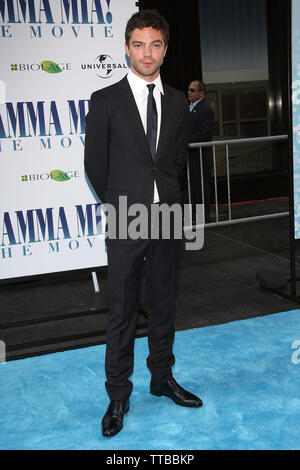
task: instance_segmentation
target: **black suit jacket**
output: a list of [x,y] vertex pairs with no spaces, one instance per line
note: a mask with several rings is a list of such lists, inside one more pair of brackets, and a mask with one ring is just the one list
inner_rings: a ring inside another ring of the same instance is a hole
[[[208,142],[212,140],[213,133],[212,128],[214,117],[214,113],[211,107],[205,99],[202,99],[193,109],[190,113],[191,120],[189,140],[189,143],[198,142]],[[189,149],[189,161],[190,171],[198,173],[200,171],[199,156],[199,148],[195,149]],[[212,149],[204,147],[202,150],[203,158],[210,158],[212,155]]]
[[153,161],[148,143],[132,91],[125,76],[120,82],[95,92],[91,95],[91,105],[86,120],[85,161],[85,167],[86,173],[96,193],[102,202],[117,205],[119,196],[126,195],[128,204],[143,203],[148,207],[153,201],[154,177],[156,182],[161,203],[172,204],[181,200],[181,194],[178,178],[185,168],[187,157],[189,130],[189,111],[187,102],[183,93],[168,86],[164,85],[164,93],[161,97],[161,121],[160,136],[155,160]]
[[192,109],[191,113],[191,123],[189,141],[192,142],[207,142],[211,140],[212,136],[212,128],[214,117],[214,113],[211,107],[204,98]]

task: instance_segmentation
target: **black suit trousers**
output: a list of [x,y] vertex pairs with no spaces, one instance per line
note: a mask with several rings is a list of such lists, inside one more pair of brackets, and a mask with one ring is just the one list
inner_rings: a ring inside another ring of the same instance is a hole
[[181,240],[153,240],[149,239],[130,244],[107,244],[108,264],[108,285],[109,315],[107,333],[105,367],[107,379],[106,388],[110,399],[123,400],[129,398],[133,386],[129,379],[133,371],[134,361],[134,342],[139,306],[142,271],[145,266],[147,288],[148,326],[148,335],[149,355],[147,359],[147,364],[153,380],[160,383],[166,382],[172,375],[171,368],[175,360],[172,351],[175,330],[174,321],[176,282]]

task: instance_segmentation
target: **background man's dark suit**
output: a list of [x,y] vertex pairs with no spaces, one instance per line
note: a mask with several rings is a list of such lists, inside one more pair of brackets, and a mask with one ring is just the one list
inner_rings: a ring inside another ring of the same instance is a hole
[[[189,142],[208,142],[212,140],[212,127],[214,116],[213,110],[204,98],[199,102],[198,102],[190,113],[191,122]],[[199,150],[198,148],[194,149],[189,149],[189,161],[191,190],[191,200],[192,204],[202,204],[202,195],[200,171]],[[207,222],[209,218],[210,192],[210,182],[213,160],[213,153],[211,147],[203,147],[202,152],[203,171],[204,191],[205,217]]]
[[[102,202],[113,204],[118,210],[118,197],[127,195],[128,204],[143,203],[149,208],[153,201],[154,177],[158,190],[160,203],[172,204],[180,201],[181,197],[178,177],[186,165],[189,124],[189,110],[184,94],[174,89],[164,85],[164,95],[161,95],[161,117],[160,136],[155,160],[153,160],[135,100],[126,77],[119,82],[94,93],[91,98],[91,106],[87,118],[85,150],[85,167],[88,178]],[[174,334],[174,306],[176,279],[176,269],[180,240],[107,240],[110,314],[107,341],[106,370],[107,378],[106,387],[111,400],[127,400],[133,387],[129,379],[133,369],[133,349],[136,323],[138,312],[140,274],[144,256],[148,269],[149,353],[147,364],[155,381],[162,383],[171,378],[171,367],[174,361],[172,346]],[[169,334],[166,342],[166,330]]]

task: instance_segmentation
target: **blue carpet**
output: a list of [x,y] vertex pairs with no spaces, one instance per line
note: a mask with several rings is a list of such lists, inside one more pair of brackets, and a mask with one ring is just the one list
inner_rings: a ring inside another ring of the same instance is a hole
[[297,350],[292,348],[294,341],[300,340],[300,309],[267,316],[208,327],[177,332],[174,347],[176,358],[174,375],[182,385],[199,395],[204,400],[204,406],[199,409],[184,408],[176,405],[168,399],[155,397],[148,393],[150,376],[145,364],[147,353],[147,338],[136,339],[136,360],[133,378],[134,388],[131,400],[131,409],[125,420],[125,427],[118,435],[110,439],[103,438],[101,434],[101,420],[109,402],[104,387],[104,360],[105,346],[91,347],[9,362],[0,365],[0,450],[72,449],[147,450],[216,450],[220,449],[263,450],[300,449],[300,367]]

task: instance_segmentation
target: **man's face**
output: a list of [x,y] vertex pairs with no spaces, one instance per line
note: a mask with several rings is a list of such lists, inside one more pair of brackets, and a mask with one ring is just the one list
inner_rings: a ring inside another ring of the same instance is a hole
[[193,103],[194,102],[200,99],[204,96],[204,91],[202,90],[201,92],[199,89],[199,83],[196,81],[192,81],[189,86],[188,89],[188,100]]
[[130,59],[132,71],[137,75],[147,81],[151,82],[159,75],[160,67],[162,64],[166,53],[167,47],[164,43],[163,37],[160,30],[156,30],[151,27],[140,29],[134,29],[131,35],[128,46],[125,44],[126,53]]

